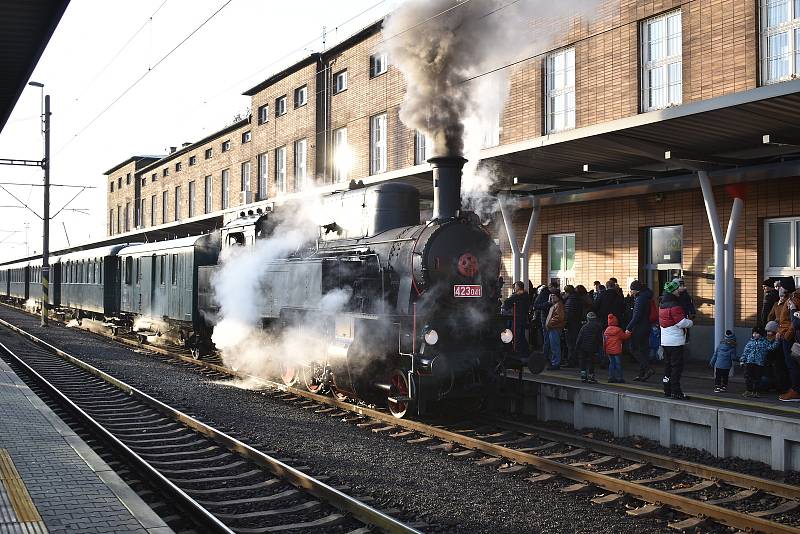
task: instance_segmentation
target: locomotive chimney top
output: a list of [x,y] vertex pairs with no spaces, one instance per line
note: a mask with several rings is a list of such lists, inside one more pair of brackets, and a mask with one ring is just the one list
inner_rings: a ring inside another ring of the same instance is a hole
[[462,169],[467,160],[460,156],[443,156],[441,157],[434,157],[428,160],[432,167],[433,173],[434,201],[432,219],[446,219],[456,217],[461,207],[460,196]]

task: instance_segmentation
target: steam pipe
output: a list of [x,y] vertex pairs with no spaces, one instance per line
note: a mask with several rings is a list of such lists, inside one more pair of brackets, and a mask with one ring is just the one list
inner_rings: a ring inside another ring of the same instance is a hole
[[723,240],[722,232],[712,186],[711,185],[706,171],[698,170],[697,175],[701,188],[714,246],[715,285],[714,290],[714,347],[718,346],[724,337],[725,323],[725,299],[726,295],[725,286],[726,279],[725,274],[725,244]]
[[498,202],[512,253],[513,261],[513,278],[512,283],[516,281],[520,280],[520,253],[511,217],[507,204],[508,200],[505,195],[498,195]]
[[733,201],[732,209],[725,239],[725,329],[733,331],[734,325],[734,320],[735,258],[735,245],[738,229],[738,225],[741,219],[743,208],[743,200],[739,197],[735,197]]
[[432,219],[437,220],[456,218],[461,207],[460,201],[462,169],[467,160],[460,156],[431,157],[428,161],[431,165],[433,170],[433,187],[434,201]]

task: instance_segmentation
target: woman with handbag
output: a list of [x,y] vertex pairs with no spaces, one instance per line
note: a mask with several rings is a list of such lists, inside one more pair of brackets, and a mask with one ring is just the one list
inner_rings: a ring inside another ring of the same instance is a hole
[[779,396],[779,400],[787,402],[800,402],[800,359],[793,356],[793,352],[800,354],[800,347],[794,347],[796,338],[795,331],[800,329],[800,316],[795,316],[800,310],[800,290],[790,295],[786,289],[782,287],[779,290],[779,299],[770,312],[768,319],[778,321],[779,327],[776,338],[781,341],[785,362],[789,372],[790,386],[788,391]]

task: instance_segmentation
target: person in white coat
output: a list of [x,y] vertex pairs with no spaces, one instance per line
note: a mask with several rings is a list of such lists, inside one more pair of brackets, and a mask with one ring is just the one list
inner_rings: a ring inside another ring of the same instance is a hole
[[664,284],[664,292],[659,309],[659,324],[661,332],[661,345],[663,349],[665,366],[663,381],[664,396],[680,400],[688,400],[688,396],[683,393],[680,382],[684,364],[684,348],[687,330],[693,326],[693,321],[686,316],[678,297],[679,283],[673,280]]

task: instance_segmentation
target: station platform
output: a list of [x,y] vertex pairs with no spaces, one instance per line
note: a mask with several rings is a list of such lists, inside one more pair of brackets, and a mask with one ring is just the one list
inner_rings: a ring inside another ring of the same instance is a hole
[[[757,399],[743,397],[744,382],[740,372],[730,378],[727,393],[714,393],[713,370],[699,362],[689,362],[681,381],[684,392],[691,399],[683,401],[664,398],[661,380],[664,364],[655,361],[655,374],[646,382],[633,381],[639,367],[626,359],[623,365],[626,384],[608,383],[606,369],[596,368],[596,384],[582,383],[577,368],[564,368],[535,375],[524,371],[522,377],[522,412],[543,421],[558,421],[572,425],[576,429],[595,428],[612,432],[616,437],[639,436],[658,442],[664,447],[681,446],[704,450],[718,457],[735,457],[762,462],[779,471],[800,471],[800,402],[782,402],[777,399],[778,393],[764,393]],[[516,371],[508,370],[508,389],[518,389]]]
[[174,532],[103,460],[25,385],[6,363],[0,360],[0,483],[0,534],[63,532],[76,533],[131,533],[168,534]]

